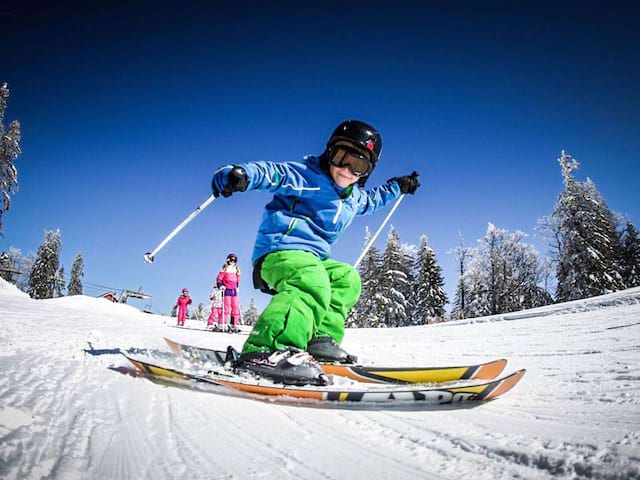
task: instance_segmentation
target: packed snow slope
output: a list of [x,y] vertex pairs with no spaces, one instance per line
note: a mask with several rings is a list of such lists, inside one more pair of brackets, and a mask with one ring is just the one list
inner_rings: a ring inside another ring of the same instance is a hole
[[163,336],[220,349],[230,343],[239,348],[245,336],[203,332],[195,321],[189,329],[172,328],[173,319],[140,313],[133,308],[83,296],[34,301],[0,279],[0,478],[105,479],[179,478],[200,479],[415,479],[448,478],[500,479],[589,478],[622,479],[640,478],[640,288],[593,299],[513,314],[423,327],[348,331],[343,346],[377,364],[448,365],[508,357],[507,372],[522,368],[529,370],[520,385],[500,399],[472,408],[378,408],[343,405],[326,409],[313,404],[281,404],[228,394],[220,387],[186,387],[127,374],[128,362],[120,355],[91,356],[82,352],[89,341],[95,348],[142,347],[166,349]]

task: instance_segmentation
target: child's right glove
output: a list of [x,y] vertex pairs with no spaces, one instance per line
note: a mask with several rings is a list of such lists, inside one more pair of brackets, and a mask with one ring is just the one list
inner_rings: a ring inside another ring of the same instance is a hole
[[231,196],[233,192],[243,192],[247,189],[248,183],[248,178],[244,169],[239,166],[233,166],[230,170],[226,168],[219,169],[214,175],[212,181],[212,191],[215,197],[222,196],[227,197]]
[[400,189],[403,194],[414,194],[420,185],[417,177],[420,175],[419,172],[414,171],[411,175],[396,177],[389,179],[386,183],[390,183],[394,181],[398,183]]

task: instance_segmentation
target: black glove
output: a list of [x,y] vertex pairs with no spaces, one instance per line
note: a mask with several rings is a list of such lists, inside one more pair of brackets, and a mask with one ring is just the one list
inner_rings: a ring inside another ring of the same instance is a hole
[[231,196],[233,192],[244,192],[248,186],[248,178],[244,169],[238,166],[234,166],[230,171],[220,169],[213,177],[212,182],[212,190],[215,197],[221,195],[225,197]]
[[420,185],[417,177],[420,175],[419,172],[414,171],[411,175],[396,177],[389,179],[387,183],[393,182],[394,181],[398,183],[400,189],[403,194],[414,194]]

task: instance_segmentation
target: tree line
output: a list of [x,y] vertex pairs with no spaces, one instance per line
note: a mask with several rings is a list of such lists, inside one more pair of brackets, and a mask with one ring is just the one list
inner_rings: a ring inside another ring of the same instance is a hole
[[[630,221],[610,210],[592,180],[580,181],[573,177],[579,163],[563,150],[559,159],[564,189],[559,195],[552,213],[538,221],[538,229],[550,244],[549,256],[544,257],[528,242],[525,232],[511,232],[489,224],[485,235],[474,248],[466,246],[463,239],[449,252],[456,256],[458,278],[449,318],[458,319],[511,312],[543,305],[586,298],[640,285],[640,242],[637,229]],[[401,244],[397,231],[391,227],[383,253],[373,246],[367,253],[359,267],[362,283],[361,297],[348,316],[347,325],[354,327],[392,327],[432,323],[445,320],[448,301],[441,269],[425,235],[421,236],[419,246]],[[23,256],[16,247],[0,253],[0,276],[13,283],[34,298],[50,298],[65,295],[65,270],[60,264],[61,233],[57,231],[45,231],[45,238],[37,253]],[[14,163],[20,155],[20,123],[14,119],[6,130],[3,122],[10,92],[5,82],[0,89],[0,238],[3,230],[3,216],[11,206],[11,195],[18,190],[18,173]],[[66,290],[67,295],[83,294],[84,261],[81,254],[76,254]],[[250,322],[256,321],[257,310],[252,302],[245,315]],[[365,237],[367,244],[371,233],[367,231]]]
[[42,299],[55,298],[67,295],[83,295],[84,258],[79,252],[74,258],[71,269],[70,280],[66,283],[64,267],[60,264],[61,242],[61,234],[59,230],[52,231],[46,230],[44,236],[43,243],[39,246],[37,254],[22,255],[20,250],[12,247],[9,251],[0,254],[0,277],[15,285],[34,299]]
[[[499,314],[600,295],[640,285],[640,242],[637,229],[630,221],[610,210],[592,180],[579,181],[573,177],[580,164],[563,150],[559,159],[564,186],[551,214],[539,220],[537,228],[549,243],[549,255],[544,257],[527,240],[527,234],[521,231],[511,232],[489,223],[486,233],[474,247],[466,246],[461,236],[459,245],[448,252],[456,256],[458,279],[449,319],[460,319]],[[401,244],[396,230],[392,227],[383,253],[372,246],[359,268],[362,281],[362,296],[348,317],[348,327],[389,327],[428,324],[444,320],[448,300],[443,288],[442,272],[432,249],[427,246],[427,236],[421,236],[419,248]],[[367,230],[365,244],[371,236]]]

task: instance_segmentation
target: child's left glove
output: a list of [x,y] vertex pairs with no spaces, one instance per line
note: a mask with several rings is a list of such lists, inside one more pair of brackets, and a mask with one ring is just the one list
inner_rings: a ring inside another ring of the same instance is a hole
[[400,177],[395,177],[388,180],[387,183],[390,183],[394,181],[398,183],[400,189],[403,194],[414,194],[420,186],[420,182],[418,180],[419,172],[414,171],[411,175],[404,176]]
[[233,192],[244,192],[248,186],[248,178],[245,170],[239,166],[234,166],[229,170],[223,168],[218,170],[214,175],[212,181],[212,191],[215,197],[221,195],[225,197],[231,196]]

